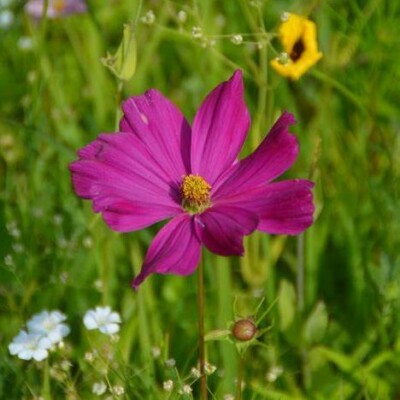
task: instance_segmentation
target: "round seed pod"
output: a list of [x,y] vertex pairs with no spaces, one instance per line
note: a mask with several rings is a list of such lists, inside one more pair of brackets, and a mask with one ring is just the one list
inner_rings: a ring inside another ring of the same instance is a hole
[[251,319],[240,319],[234,323],[232,329],[232,333],[235,338],[240,341],[248,341],[252,339],[253,339],[257,332],[257,328],[253,320]]

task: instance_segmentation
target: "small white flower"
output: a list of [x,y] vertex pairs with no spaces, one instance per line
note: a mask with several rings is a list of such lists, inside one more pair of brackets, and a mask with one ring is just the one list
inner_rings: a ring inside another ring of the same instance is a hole
[[141,20],[144,24],[151,25],[154,23],[156,18],[154,12],[151,10],[149,10],[141,19]]
[[25,249],[23,244],[18,242],[12,244],[12,247],[15,253],[19,254],[23,253]]
[[92,387],[92,393],[96,395],[100,396],[105,393],[107,389],[107,385],[102,381],[98,382],[95,382]]
[[14,260],[12,255],[11,254],[7,254],[4,258],[4,262],[7,267],[11,267],[14,266]]
[[91,352],[86,352],[84,357],[87,362],[92,363],[94,361],[95,355]]
[[186,394],[190,395],[192,393],[192,389],[191,386],[186,384],[182,388],[179,392],[181,394]]
[[161,351],[159,347],[154,346],[153,348],[152,346],[151,352],[154,359],[158,358],[161,355]]
[[176,363],[175,359],[171,358],[169,360],[168,358],[165,362],[166,366],[171,368],[175,367]]
[[224,400],[234,400],[234,395],[227,393],[228,394],[224,394],[223,399]]
[[192,37],[196,39],[198,39],[202,38],[203,35],[202,30],[200,27],[195,26],[193,27],[192,28]]
[[[16,238],[18,238],[21,236],[21,232],[16,221],[12,221],[8,223],[7,222],[6,227],[10,235]],[[1,22],[0,24],[1,26]]]
[[185,11],[181,10],[180,10],[177,15],[178,20],[180,23],[184,23],[187,19],[187,13]]
[[280,366],[273,366],[267,373],[266,378],[268,382],[272,382],[276,381],[279,376],[283,373],[283,368]]
[[14,15],[11,11],[6,9],[6,10],[0,12],[0,28],[6,29],[7,28],[12,25],[14,19]]
[[118,332],[120,328],[119,324],[121,323],[120,315],[116,312],[112,312],[110,306],[104,307],[96,307],[95,310],[88,310],[85,315],[83,321],[86,328],[90,330],[97,329],[101,332],[108,335],[112,335]]
[[289,55],[285,52],[281,52],[277,58],[276,58],[279,63],[283,65],[287,65],[288,64],[290,59]]
[[243,41],[243,39],[242,35],[238,34],[236,34],[231,37],[231,42],[236,45],[240,45]]
[[195,378],[197,379],[200,378],[201,374],[199,369],[195,367],[194,366],[191,370],[191,375]]
[[37,361],[41,361],[48,357],[48,349],[52,346],[52,342],[46,337],[41,336],[43,335],[32,333],[28,333],[24,330],[21,330],[19,334],[13,339],[12,343],[9,344],[9,352],[13,355],[17,355],[19,359],[27,360],[34,359]]
[[115,385],[112,389],[112,393],[117,396],[120,396],[124,394],[125,392],[124,387],[120,385]]
[[28,331],[31,333],[37,334],[47,338],[51,341],[52,344],[55,344],[59,342],[70,333],[70,329],[67,325],[62,322],[65,321],[66,317],[65,315],[58,311],[53,311],[49,312],[45,310],[42,312],[33,316],[27,323]]
[[216,366],[211,364],[207,362],[206,361],[204,368],[206,374],[209,375],[213,374],[216,370],[217,368]]
[[288,21],[290,16],[288,12],[286,12],[286,11],[282,13],[280,17],[281,21],[284,22]]
[[164,391],[168,392],[172,391],[172,390],[174,386],[174,382],[172,380],[168,380],[163,382],[163,387]]
[[72,365],[72,363],[68,360],[62,360],[60,364],[61,369],[64,371],[69,371],[71,369]]
[[85,248],[89,249],[93,247],[93,241],[92,237],[88,236],[84,238],[82,243]]
[[60,226],[62,224],[63,220],[63,216],[59,214],[55,214],[53,217],[53,223],[56,225]]
[[94,283],[94,287],[100,292],[102,292],[104,288],[104,285],[102,280],[100,279],[96,279]]

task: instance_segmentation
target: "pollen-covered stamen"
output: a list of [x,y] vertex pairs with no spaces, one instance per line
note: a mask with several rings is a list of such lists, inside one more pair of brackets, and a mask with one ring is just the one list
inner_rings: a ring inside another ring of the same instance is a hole
[[66,4],[65,5],[65,0],[55,0],[53,4],[54,9],[58,12],[60,12],[64,11]]
[[205,210],[210,204],[210,194],[211,186],[207,183],[205,179],[200,176],[196,174],[189,174],[183,178],[183,181],[180,188],[182,197],[182,204],[183,208],[191,213],[199,213]]

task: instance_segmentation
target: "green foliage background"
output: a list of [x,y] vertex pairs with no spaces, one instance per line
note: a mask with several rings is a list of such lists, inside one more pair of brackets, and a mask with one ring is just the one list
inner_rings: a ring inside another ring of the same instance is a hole
[[[10,5],[16,17],[12,26],[0,32],[0,398],[90,399],[92,383],[107,378],[110,385],[123,385],[126,399],[177,399],[182,382],[191,383],[190,372],[197,359],[196,277],[151,276],[136,295],[130,288],[130,279],[139,271],[145,251],[159,226],[127,234],[114,234],[92,210],[90,205],[74,196],[67,167],[76,156],[76,150],[103,132],[114,131],[119,100],[155,87],[174,101],[191,121],[203,97],[237,67],[244,71],[247,103],[254,122],[243,155],[254,149],[283,109],[294,113],[299,123],[293,127],[301,145],[301,156],[285,177],[310,177],[315,181],[316,223],[301,238],[255,235],[246,240],[246,256],[242,259],[216,257],[204,251],[206,278],[206,331],[228,328],[235,318],[253,315],[264,297],[256,316],[263,316],[259,328],[269,328],[245,354],[243,399],[397,399],[400,395],[400,231],[399,208],[400,135],[400,3],[388,0],[252,1],[243,0],[175,2],[171,1],[118,1],[90,0],[89,14],[37,23],[24,14],[21,1]],[[281,51],[277,40],[259,49],[256,42],[262,32],[275,32],[283,10],[309,16],[316,22],[323,59],[296,83],[287,81],[269,68],[269,61]],[[31,315],[44,309],[58,309],[66,314],[72,331],[64,346],[43,363],[25,362],[9,355],[7,346]],[[151,10],[156,14],[155,24],[137,23],[137,71],[118,96],[117,82],[99,60],[109,51],[117,50],[124,24]],[[235,344],[229,339],[207,343],[208,359],[218,370],[209,377],[210,397],[218,399],[234,391],[238,357]],[[85,329],[81,321],[85,311],[99,304],[109,305],[121,313],[123,321],[118,344]],[[192,26],[198,26],[216,44],[205,47],[191,35]],[[297,269],[304,262],[304,307],[297,290]],[[25,51],[17,45],[22,36],[32,36],[33,48]],[[163,391],[162,382],[172,378],[176,388],[171,394]],[[234,45],[229,38],[236,33],[246,34],[242,45]],[[88,362],[84,353],[98,351],[95,362]],[[186,10],[187,20],[180,24],[176,13]],[[176,359],[176,369],[164,365],[168,358]],[[154,346],[161,350],[160,357],[154,357]],[[193,397],[198,396],[195,383]]]

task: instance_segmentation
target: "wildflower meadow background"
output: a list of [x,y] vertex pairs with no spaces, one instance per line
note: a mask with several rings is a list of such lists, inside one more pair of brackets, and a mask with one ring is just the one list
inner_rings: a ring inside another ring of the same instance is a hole
[[[154,87],[181,108],[190,123],[205,96],[238,69],[243,71],[245,99],[253,122],[241,156],[251,154],[283,111],[294,114],[298,123],[290,127],[301,145],[297,161],[281,179],[311,179],[314,183],[314,224],[299,236],[269,235],[257,232],[246,238],[244,257],[222,257],[203,250],[205,294],[206,371],[209,399],[289,400],[294,399],[400,399],[400,216],[399,189],[400,153],[400,2],[380,0],[263,1],[257,0],[137,1],[133,0],[33,1],[0,0],[0,399],[200,399],[197,306],[197,276],[151,275],[135,293],[131,287],[132,278],[139,273],[147,248],[164,223],[137,232],[116,233],[73,190],[69,168],[78,150],[102,133],[116,131],[121,114],[121,101]],[[292,21],[316,31],[316,43],[311,43],[312,32],[293,44],[284,39],[282,24]],[[43,3],[47,8],[47,18],[43,18]]]

